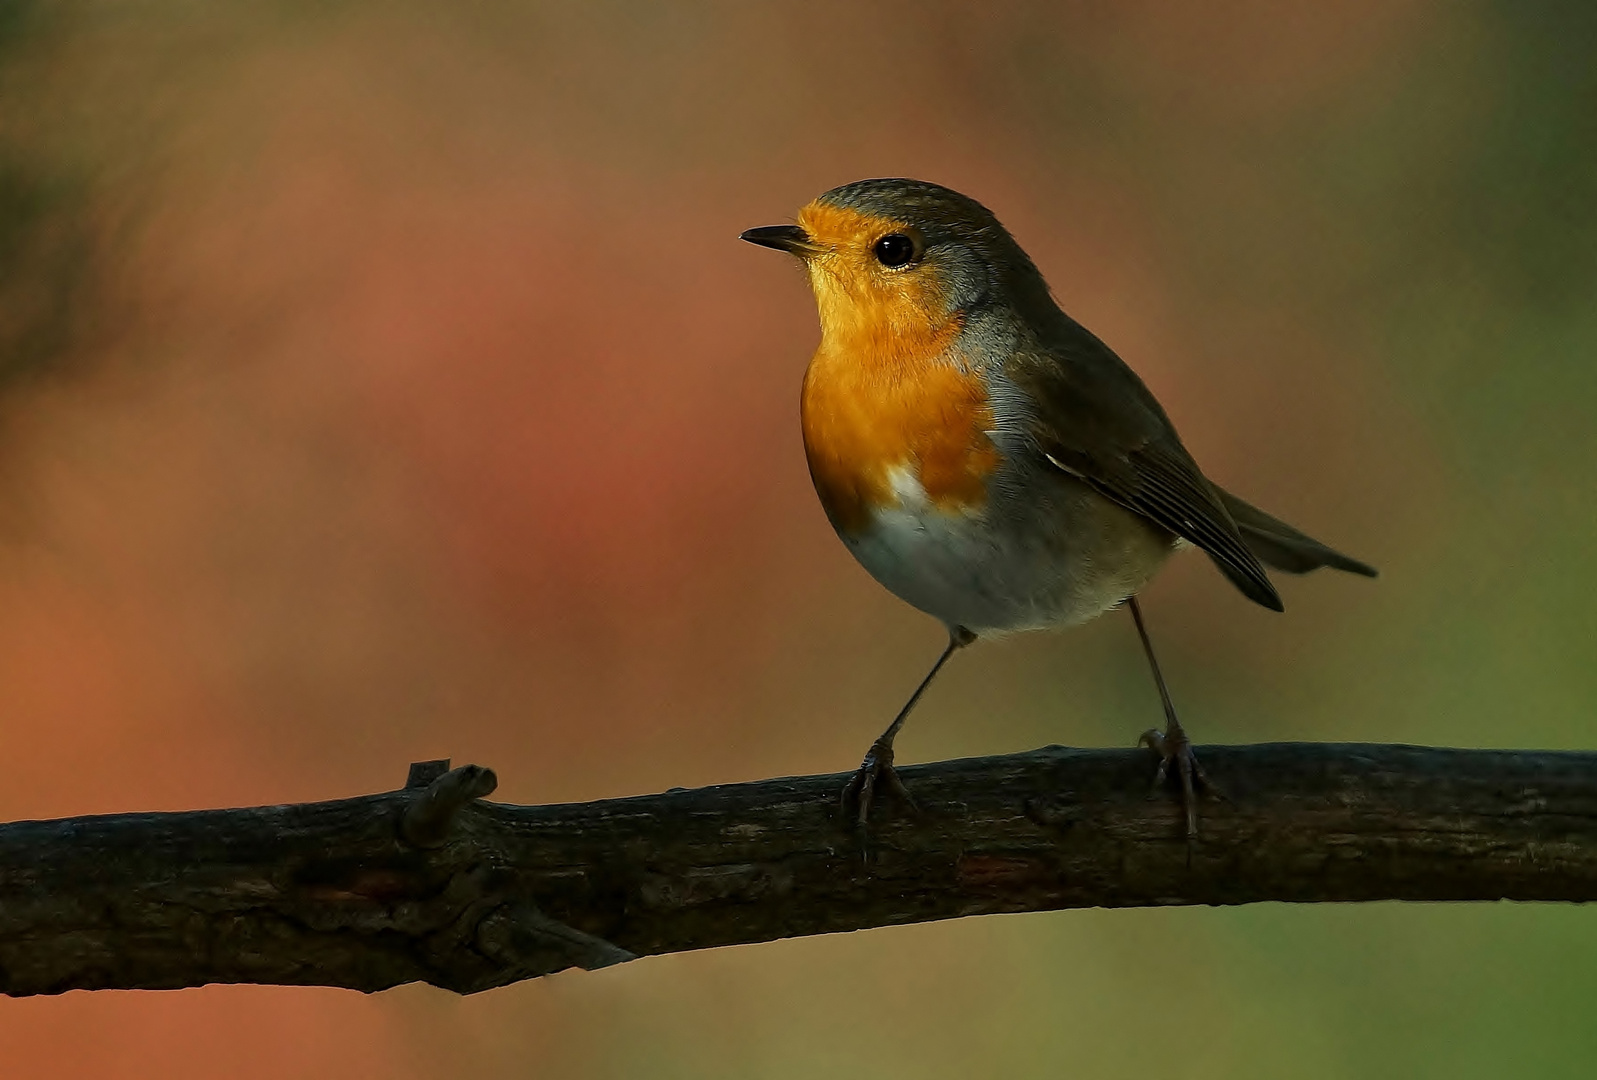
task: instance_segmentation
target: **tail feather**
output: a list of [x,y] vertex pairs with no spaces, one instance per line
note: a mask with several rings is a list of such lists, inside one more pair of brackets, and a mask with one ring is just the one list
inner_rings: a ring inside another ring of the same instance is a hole
[[1260,561],[1269,567],[1289,573],[1302,574],[1324,566],[1373,578],[1379,574],[1372,566],[1342,554],[1224,490],[1216,487],[1216,491],[1234,521],[1245,544]]

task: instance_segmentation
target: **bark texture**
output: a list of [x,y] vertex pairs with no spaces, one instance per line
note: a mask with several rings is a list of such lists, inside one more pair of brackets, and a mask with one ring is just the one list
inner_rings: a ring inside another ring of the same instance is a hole
[[217,982],[333,985],[371,991],[416,980],[467,993],[575,966],[593,969],[644,955],[977,914],[1073,907],[1379,900],[1597,900],[1597,754],[1439,749],[1389,745],[1268,744],[1201,749],[1202,761],[1227,798],[1205,803],[1200,836],[1189,845],[1175,799],[1147,797],[1152,762],[1146,751],[1058,749],[902,768],[920,811],[880,803],[874,811],[868,859],[837,806],[846,775],[788,778],[580,804],[519,807],[478,801],[495,783],[488,769],[421,762],[401,791],[324,803],[178,813],[121,815],[0,824],[0,991],[19,996],[85,988],[170,988]]

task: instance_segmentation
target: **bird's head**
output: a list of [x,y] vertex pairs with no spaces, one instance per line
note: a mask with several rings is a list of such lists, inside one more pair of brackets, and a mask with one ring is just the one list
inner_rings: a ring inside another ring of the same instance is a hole
[[743,240],[790,253],[803,260],[817,301],[824,337],[923,335],[958,321],[977,308],[994,303],[1009,304],[1023,313],[1040,299],[1051,307],[1046,288],[1034,265],[990,211],[976,201],[943,186],[907,179],[869,179],[847,184],[822,194],[799,212],[796,224],[751,229],[740,235]]

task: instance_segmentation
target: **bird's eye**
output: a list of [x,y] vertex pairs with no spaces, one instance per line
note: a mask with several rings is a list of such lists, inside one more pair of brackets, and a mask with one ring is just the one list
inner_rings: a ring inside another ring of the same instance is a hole
[[873,253],[882,265],[889,268],[901,267],[912,261],[916,254],[916,246],[911,237],[900,233],[893,233],[882,237],[873,246]]

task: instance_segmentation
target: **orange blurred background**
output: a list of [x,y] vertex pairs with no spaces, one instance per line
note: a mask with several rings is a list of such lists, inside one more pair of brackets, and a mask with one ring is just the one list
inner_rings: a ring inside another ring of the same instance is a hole
[[[0,819],[324,799],[398,787],[409,761],[442,756],[494,766],[507,802],[580,800],[852,766],[940,646],[942,630],[874,585],[832,536],[809,487],[796,428],[797,385],[817,333],[797,268],[735,240],[742,228],[784,221],[818,191],[867,175],[916,175],[964,190],[992,206],[1040,264],[1064,304],[1143,374],[1213,477],[1384,571],[1380,582],[1321,576],[1284,582],[1285,617],[1249,606],[1199,557],[1180,559],[1148,592],[1148,613],[1184,717],[1200,742],[1297,739],[1591,747],[1595,561],[1592,556],[1597,253],[1597,19],[1585,8],[1472,3],[1170,4],[328,2],[49,4],[17,0],[0,17],[0,715],[13,774],[0,791]],[[75,1077],[559,1077],[1588,1075],[1597,933],[1579,908],[1368,905],[1013,915],[659,958],[458,999],[422,986],[382,994],[241,986],[0,1001],[3,1075]],[[1159,715],[1129,621],[1114,616],[1064,636],[1015,637],[960,656],[898,743],[903,761],[1014,751],[1050,742],[1127,745]]]

